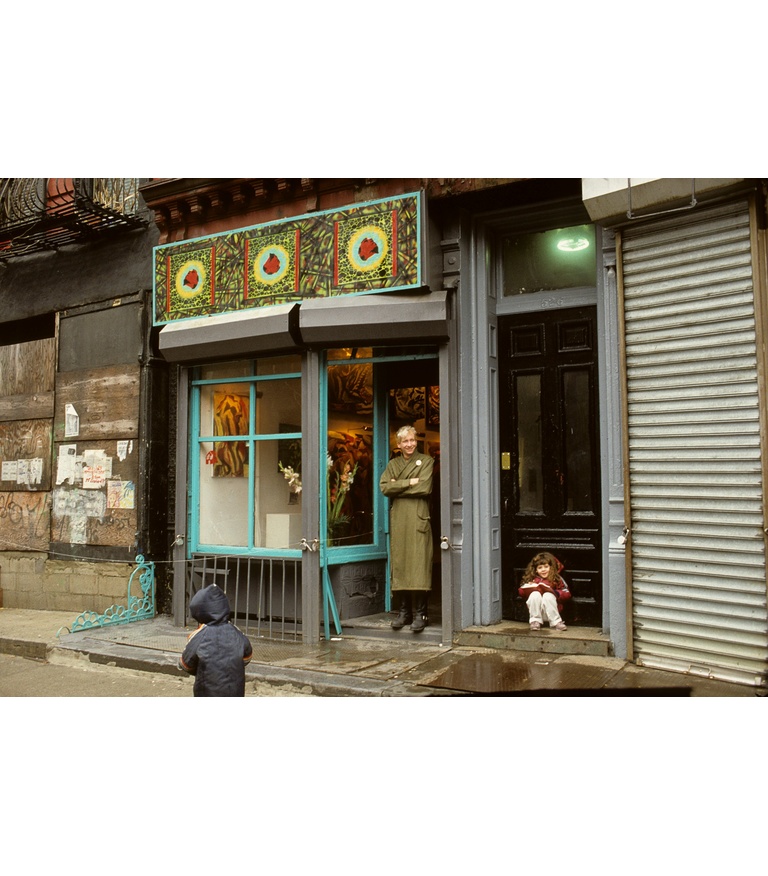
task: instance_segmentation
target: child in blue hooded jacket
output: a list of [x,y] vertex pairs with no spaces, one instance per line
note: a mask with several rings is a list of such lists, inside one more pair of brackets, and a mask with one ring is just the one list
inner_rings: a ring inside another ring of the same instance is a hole
[[198,591],[191,600],[189,606],[191,615],[201,625],[191,635],[179,661],[180,667],[195,677],[193,696],[241,697],[245,695],[245,667],[252,658],[252,647],[248,638],[230,621],[231,609],[227,595],[215,583]]

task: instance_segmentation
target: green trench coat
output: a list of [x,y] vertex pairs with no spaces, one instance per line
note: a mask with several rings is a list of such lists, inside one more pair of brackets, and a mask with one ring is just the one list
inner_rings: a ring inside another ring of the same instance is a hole
[[[390,565],[392,590],[431,590],[433,547],[428,496],[432,491],[434,461],[430,456],[415,452],[407,462],[401,457],[396,457],[389,462],[380,480],[380,488],[383,494],[391,500],[390,517]],[[419,477],[419,483],[411,487],[409,480],[414,477]]]

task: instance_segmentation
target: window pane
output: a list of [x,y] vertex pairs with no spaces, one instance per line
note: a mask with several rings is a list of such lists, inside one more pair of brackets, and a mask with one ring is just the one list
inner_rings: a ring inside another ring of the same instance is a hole
[[301,373],[301,357],[299,353],[291,355],[266,359],[261,359],[256,362],[256,374],[260,376],[294,373]]
[[505,296],[596,285],[595,233],[593,225],[580,225],[566,228],[503,238],[503,288]]
[[342,348],[332,349],[327,351],[327,358],[331,360],[360,359],[371,358],[373,354],[372,348],[368,347],[355,347],[353,348]]
[[254,475],[255,515],[254,526],[254,546],[258,548],[288,549],[297,550],[301,544],[301,505],[303,493],[297,489],[301,486],[301,439],[280,440],[263,440],[255,443]]
[[541,376],[537,374],[521,375],[516,378],[517,417],[519,512],[543,512],[542,445],[541,408]]
[[280,378],[269,380],[256,381],[256,433],[260,435],[295,432],[301,432],[301,382],[299,378]]
[[235,475],[230,467],[219,462],[219,454],[214,448],[215,444],[221,448],[220,442],[201,442],[199,451],[200,485],[199,507],[200,509],[199,542],[207,545],[248,547],[248,479],[245,474]]
[[326,492],[329,544],[333,546],[346,546],[373,543],[373,449],[372,445],[373,425],[373,373],[371,364],[350,364],[328,366],[328,462]]
[[249,360],[239,360],[234,362],[218,363],[200,367],[200,376],[202,380],[218,379],[222,379],[251,376],[252,370],[252,362]]
[[564,396],[565,416],[564,427],[566,470],[566,507],[568,511],[592,511],[591,452],[591,433],[589,421],[589,373],[585,370],[564,372]]
[[[299,549],[301,537],[301,377],[271,377],[272,367],[250,360],[208,367],[202,374],[203,379],[224,378],[219,382],[199,386],[199,446],[198,461],[200,476],[198,543],[222,547],[249,548]],[[274,364],[281,374],[286,367],[301,372],[299,357],[281,357]],[[234,381],[225,379],[243,376],[250,379]],[[254,368],[262,372],[258,377],[253,375]]]

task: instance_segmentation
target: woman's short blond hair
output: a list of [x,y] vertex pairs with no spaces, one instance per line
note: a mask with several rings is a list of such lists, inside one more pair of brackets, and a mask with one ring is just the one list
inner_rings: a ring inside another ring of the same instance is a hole
[[411,433],[415,438],[417,435],[416,428],[410,425],[406,425],[397,430],[396,436],[398,445],[405,435]]

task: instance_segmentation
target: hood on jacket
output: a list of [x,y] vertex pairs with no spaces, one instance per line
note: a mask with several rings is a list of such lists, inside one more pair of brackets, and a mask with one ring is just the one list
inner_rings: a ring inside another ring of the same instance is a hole
[[214,624],[228,621],[231,613],[230,603],[224,591],[215,584],[211,584],[197,592],[191,599],[189,607],[192,617],[200,623],[207,624]]

